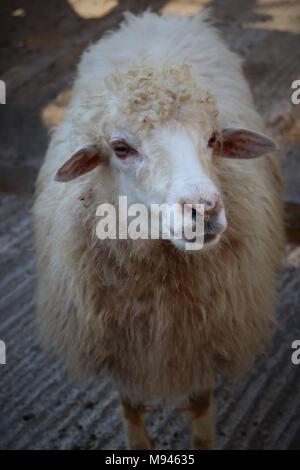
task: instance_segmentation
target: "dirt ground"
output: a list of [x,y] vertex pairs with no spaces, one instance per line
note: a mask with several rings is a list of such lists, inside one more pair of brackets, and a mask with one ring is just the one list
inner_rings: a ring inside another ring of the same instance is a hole
[[[70,95],[70,89],[80,55],[86,46],[101,37],[104,32],[118,25],[124,11],[139,12],[150,6],[156,12],[168,11],[180,14],[196,14],[206,6],[212,7],[218,26],[232,48],[244,57],[244,70],[251,84],[257,106],[265,118],[270,131],[280,143],[279,155],[285,180],[285,200],[287,211],[290,215],[287,246],[280,286],[280,299],[278,309],[279,327],[274,334],[273,343],[244,378],[235,384],[224,383],[220,378],[216,391],[217,447],[223,449],[300,449],[300,368],[291,363],[292,342],[300,336],[300,107],[291,103],[291,83],[300,77],[300,0],[179,0],[175,1],[153,0],[50,0],[46,2],[35,0],[2,0],[0,7],[0,79],[7,83],[7,104],[0,107],[0,339],[5,341],[7,349],[7,365],[0,365],[0,447],[12,449],[97,449],[124,448],[124,442],[117,394],[104,374],[99,380],[83,384],[72,383],[68,380],[61,363],[42,350],[39,344],[34,321],[34,258],[30,210],[34,181],[46,150],[49,130],[61,120]],[[148,416],[150,432],[159,448],[188,448],[188,429],[186,419],[176,412],[159,408]]]

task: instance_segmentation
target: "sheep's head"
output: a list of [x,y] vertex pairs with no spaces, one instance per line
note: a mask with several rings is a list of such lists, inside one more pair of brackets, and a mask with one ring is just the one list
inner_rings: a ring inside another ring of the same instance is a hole
[[[178,204],[178,220],[185,225],[185,219],[194,225],[198,214],[198,205],[202,205],[204,218],[204,243],[206,247],[215,245],[228,225],[214,161],[217,157],[224,157],[246,159],[254,158],[269,152],[275,148],[274,142],[262,135],[243,129],[219,129],[217,105],[213,96],[208,90],[202,90],[192,76],[190,66],[184,65],[180,67],[156,69],[141,67],[132,68],[127,73],[111,76],[105,82],[105,90],[100,97],[88,97],[82,107],[84,111],[79,120],[80,128],[84,135],[84,140],[90,143],[79,150],[57,171],[56,180],[66,182],[92,170],[103,163],[108,163],[120,195],[127,195],[129,203],[144,203],[148,208],[152,204]],[[170,221],[171,235],[178,229],[176,218]],[[185,239],[170,238],[179,247],[185,246]]]

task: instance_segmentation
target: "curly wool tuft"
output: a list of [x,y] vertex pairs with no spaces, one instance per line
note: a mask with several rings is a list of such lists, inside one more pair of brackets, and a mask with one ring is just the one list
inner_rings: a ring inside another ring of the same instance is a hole
[[126,115],[126,122],[130,116],[131,127],[150,129],[158,126],[171,119],[178,119],[182,122],[199,122],[204,125],[208,122],[214,123],[218,114],[215,98],[210,92],[201,88],[193,78],[191,66],[185,64],[181,66],[157,68],[146,66],[136,66],[130,69],[124,74],[116,74],[105,81],[107,87],[118,99],[119,115]]
[[201,87],[193,77],[191,66],[184,64],[180,66],[162,67],[162,68],[144,65],[133,66],[126,73],[115,73],[106,77],[100,94],[95,96],[91,91],[87,92],[73,119],[73,123],[79,134],[83,134],[96,142],[100,135],[106,135],[105,130],[114,127],[124,126],[128,131],[142,135],[146,135],[153,129],[170,120],[176,120],[187,123],[198,123],[204,131],[217,127],[218,112],[215,97],[209,90]]

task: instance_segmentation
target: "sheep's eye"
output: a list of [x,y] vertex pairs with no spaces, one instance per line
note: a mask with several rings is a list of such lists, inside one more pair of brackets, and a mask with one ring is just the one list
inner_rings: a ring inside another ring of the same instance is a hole
[[112,143],[112,147],[117,157],[121,158],[125,158],[129,155],[136,153],[136,151],[125,142],[121,141],[117,141]]
[[210,138],[208,142],[208,147],[213,147],[217,140],[217,136],[214,132]]

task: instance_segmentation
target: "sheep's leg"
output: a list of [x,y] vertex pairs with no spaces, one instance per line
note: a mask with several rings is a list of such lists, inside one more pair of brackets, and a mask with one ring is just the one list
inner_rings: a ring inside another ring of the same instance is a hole
[[188,409],[191,415],[192,427],[191,443],[192,449],[196,449],[209,450],[214,448],[214,421],[213,398],[212,388],[196,396],[191,397],[189,402]]
[[154,449],[154,446],[148,435],[145,423],[144,416],[144,406],[140,405],[134,406],[126,401],[122,401],[123,415],[123,421],[126,435],[127,445],[128,450],[147,450]]

